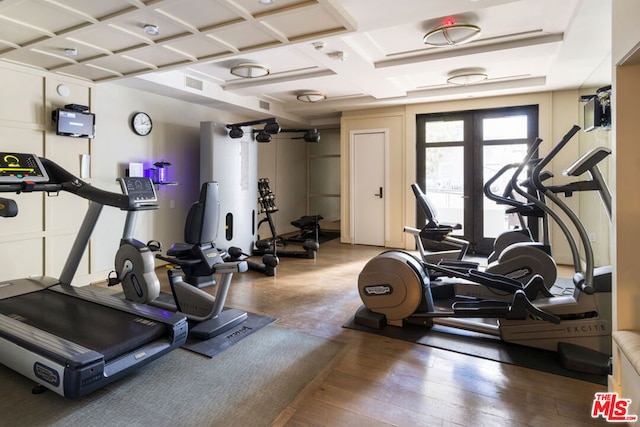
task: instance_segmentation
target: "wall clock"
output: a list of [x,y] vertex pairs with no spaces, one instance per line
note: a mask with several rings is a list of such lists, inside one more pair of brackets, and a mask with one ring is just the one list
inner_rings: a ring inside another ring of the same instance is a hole
[[132,128],[135,133],[142,136],[146,136],[151,132],[152,128],[152,123],[151,119],[149,115],[143,112],[138,112],[133,115],[131,122]]

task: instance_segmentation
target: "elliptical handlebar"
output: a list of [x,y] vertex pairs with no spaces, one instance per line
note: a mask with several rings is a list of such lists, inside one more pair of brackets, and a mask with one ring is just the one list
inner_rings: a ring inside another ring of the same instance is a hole
[[[533,157],[542,142],[542,138],[536,138],[531,145],[522,161],[518,163],[512,163],[504,166],[486,182],[483,188],[485,196],[499,204],[503,204],[511,206],[524,211],[532,211],[534,207],[521,202],[509,196],[518,185],[517,178],[520,174],[526,165],[534,163]],[[516,169],[508,183],[502,195],[499,195],[491,191],[491,185],[509,170],[514,168]]]
[[551,150],[547,155],[543,157],[533,169],[532,177],[534,185],[537,188],[543,192],[548,188],[542,183],[541,175],[543,170],[550,162],[564,147],[571,139],[581,128],[575,124],[564,136]]
[[585,254],[585,266],[584,275],[581,271],[579,253],[575,240],[562,220],[554,216],[554,218],[564,233],[570,246],[574,261],[575,273],[573,283],[578,289],[587,294],[592,294],[596,291],[593,286],[594,264],[593,251],[586,230],[576,214],[548,187],[544,185],[541,178],[543,169],[566,145],[571,139],[581,128],[575,124],[564,136],[534,168],[532,178],[535,187],[544,194],[558,206],[567,216],[577,231],[584,248]]
[[533,157],[543,141],[541,138],[537,137],[532,143],[526,155],[522,162],[521,162],[512,176],[510,184],[511,184],[511,188],[518,188],[517,179],[526,165],[532,163],[534,164],[534,168],[541,162],[539,159],[534,163],[533,162]]

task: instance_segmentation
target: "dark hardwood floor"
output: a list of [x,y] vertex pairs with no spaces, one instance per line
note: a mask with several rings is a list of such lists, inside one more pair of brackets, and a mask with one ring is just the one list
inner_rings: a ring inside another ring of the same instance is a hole
[[283,426],[562,426],[606,425],[602,419],[591,419],[590,412],[595,392],[607,391],[604,386],[406,342],[348,329],[342,327],[361,304],[356,285],[359,272],[369,259],[381,252],[383,248],[340,244],[338,239],[322,244],[316,260],[281,258],[276,277],[267,277],[253,271],[235,275],[226,306],[278,318],[278,326],[346,343],[345,349],[335,362],[295,400],[279,418],[274,425]]

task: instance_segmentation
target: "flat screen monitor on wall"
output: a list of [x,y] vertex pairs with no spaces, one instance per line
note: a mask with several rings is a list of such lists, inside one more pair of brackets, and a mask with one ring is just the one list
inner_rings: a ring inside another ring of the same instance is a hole
[[611,111],[610,106],[602,104],[596,95],[587,101],[584,106],[584,130],[587,132],[595,129],[601,127],[605,129],[609,129],[611,122]]
[[54,120],[56,124],[56,134],[66,136],[81,138],[94,138],[95,134],[95,115],[92,113],[60,108],[54,111]]

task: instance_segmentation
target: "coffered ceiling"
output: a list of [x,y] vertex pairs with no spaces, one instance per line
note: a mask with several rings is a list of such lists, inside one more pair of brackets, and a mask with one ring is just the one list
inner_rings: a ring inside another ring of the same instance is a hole
[[[295,123],[320,125],[338,122],[340,111],[400,104],[561,89],[610,83],[610,75],[596,72],[610,61],[611,0],[276,0],[270,5],[254,0],[0,0],[0,59],[98,83],[111,81],[213,107],[233,110],[251,117],[277,116]],[[482,29],[479,38],[459,46],[433,47],[423,44],[424,34],[447,21],[474,24]],[[473,85],[452,85],[446,81],[454,71],[480,69],[488,79]],[[258,63],[271,71],[265,77],[243,78],[232,75],[229,68],[243,62]],[[296,96],[310,90],[326,95],[325,102],[301,103]],[[145,25],[157,26],[158,35],[150,35],[144,32]]]

